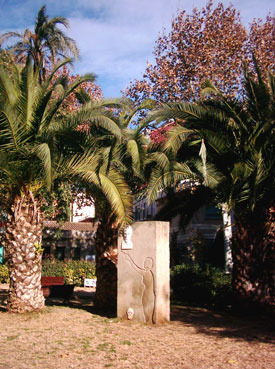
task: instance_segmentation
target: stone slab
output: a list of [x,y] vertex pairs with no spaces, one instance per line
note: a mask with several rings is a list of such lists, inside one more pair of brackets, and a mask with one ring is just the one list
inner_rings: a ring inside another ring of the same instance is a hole
[[170,284],[169,277],[170,273],[169,268],[169,222],[150,221],[144,222],[136,222],[130,228],[126,230],[126,234],[118,238],[118,286],[117,313],[119,318],[132,320],[147,323],[153,323],[155,324],[170,320]]

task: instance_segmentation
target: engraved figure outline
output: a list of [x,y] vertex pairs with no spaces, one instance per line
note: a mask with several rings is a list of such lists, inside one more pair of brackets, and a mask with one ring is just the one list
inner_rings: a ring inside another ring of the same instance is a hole
[[142,298],[142,304],[145,320],[147,322],[155,323],[155,302],[156,298],[155,291],[155,279],[152,270],[154,264],[154,260],[150,257],[146,257],[144,260],[144,268],[137,265],[129,254],[123,251],[125,258],[131,265],[135,271],[139,273],[142,277],[142,281],[144,288]]

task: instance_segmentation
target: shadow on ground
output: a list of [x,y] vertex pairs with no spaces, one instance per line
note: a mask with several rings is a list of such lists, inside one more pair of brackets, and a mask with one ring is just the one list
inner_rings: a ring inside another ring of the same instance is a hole
[[95,294],[95,291],[89,291],[81,289],[77,289],[79,290],[74,291],[72,299],[65,300],[61,298],[48,297],[45,302],[46,306],[66,306],[71,308],[80,309],[84,310],[90,313],[109,318],[114,318],[117,316],[116,311],[111,311],[107,306],[105,310],[100,310],[95,307],[93,302]]
[[6,307],[7,291],[7,287],[1,287],[0,285],[0,312],[4,312],[6,311]]
[[239,339],[239,340],[268,342],[275,342],[275,325],[274,316],[261,316],[253,315],[255,316],[233,315],[232,313],[224,312],[218,312],[206,309],[184,306],[175,306],[171,305],[171,321],[178,321],[185,325],[189,325],[195,328],[198,333],[200,333],[211,336],[216,336]]
[[[196,329],[196,332],[210,336],[234,338],[238,340],[244,340],[250,342],[264,342],[275,343],[274,317],[270,316],[238,316],[225,312],[218,312],[202,308],[175,305],[171,305],[171,321],[177,322],[186,326],[190,326]],[[112,318],[116,317],[116,312],[97,310],[93,305],[94,291],[80,290],[75,291],[71,300],[65,300],[61,298],[46,298],[46,306],[63,306],[77,309],[81,309],[93,314],[108,318]],[[6,312],[7,287],[0,287],[0,312]]]
[[[117,314],[116,315],[116,311],[111,311],[107,306],[105,310],[99,310],[94,307],[93,301],[95,294],[94,290],[89,291],[88,289],[80,288],[76,288],[71,299],[67,299],[56,297],[47,297],[45,300],[45,306],[61,306],[84,310],[92,314],[95,314],[103,317],[110,318],[115,318]],[[0,312],[6,312],[6,301],[8,293],[8,285],[0,285]]]

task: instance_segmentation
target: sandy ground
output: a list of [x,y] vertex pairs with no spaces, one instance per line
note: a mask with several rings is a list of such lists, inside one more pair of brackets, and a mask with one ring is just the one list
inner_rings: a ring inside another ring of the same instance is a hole
[[87,288],[77,288],[73,299],[66,306],[62,300],[47,298],[47,305],[43,312],[32,314],[15,315],[5,311],[5,301],[7,293],[7,286],[0,284],[0,369],[68,369],[72,368],[85,369],[117,368],[206,369],[275,369],[275,356],[274,333],[271,318],[265,317],[238,317],[223,313],[212,312],[205,309],[175,306],[171,306],[171,322],[158,326],[154,326],[126,321],[121,321],[114,317],[108,317],[94,313],[92,301],[93,291]]

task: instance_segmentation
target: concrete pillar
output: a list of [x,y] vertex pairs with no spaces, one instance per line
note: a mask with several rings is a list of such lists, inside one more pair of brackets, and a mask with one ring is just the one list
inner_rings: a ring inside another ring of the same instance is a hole
[[169,222],[150,221],[144,222],[137,222],[126,229],[123,236],[119,237],[118,242],[118,284],[117,313],[119,318],[132,320],[147,323],[159,323],[170,320],[170,287],[169,278],[170,274],[169,269]]

